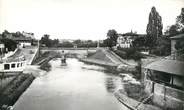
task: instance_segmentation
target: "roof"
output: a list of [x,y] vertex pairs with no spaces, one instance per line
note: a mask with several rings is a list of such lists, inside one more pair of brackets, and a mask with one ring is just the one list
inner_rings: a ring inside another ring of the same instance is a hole
[[167,73],[175,75],[184,76],[184,62],[175,60],[161,59],[163,60],[156,61],[151,63],[144,67],[147,69],[149,69],[153,70]]
[[33,39],[30,37],[13,37],[12,40],[19,41],[31,41]]
[[177,35],[176,35],[172,37],[169,38],[173,39],[184,39],[184,34],[179,34]]

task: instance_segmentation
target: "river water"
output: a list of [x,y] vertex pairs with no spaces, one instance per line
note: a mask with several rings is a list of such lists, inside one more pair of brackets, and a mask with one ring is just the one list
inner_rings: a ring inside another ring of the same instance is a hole
[[60,59],[55,59],[49,62],[51,65],[51,70],[45,74],[36,78],[29,88],[26,90],[15,104],[14,106],[15,110],[128,110],[114,97],[113,92],[122,87],[122,80],[119,76],[113,75],[115,74],[105,72],[105,68],[98,66],[92,65],[88,65],[82,62],[80,62],[76,59],[67,59],[67,66],[60,66]]

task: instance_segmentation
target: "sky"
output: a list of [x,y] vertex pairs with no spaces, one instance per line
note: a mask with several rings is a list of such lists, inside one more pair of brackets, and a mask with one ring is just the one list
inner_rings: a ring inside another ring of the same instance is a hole
[[33,32],[36,38],[41,38],[45,34],[49,34],[52,39],[58,38],[59,39],[83,39],[100,40],[106,38],[106,34],[109,29],[115,29],[119,33],[124,33],[132,31],[142,34],[146,33],[146,28],[148,21],[148,17],[152,6],[155,6],[160,15],[161,15],[164,28],[163,31],[165,30],[167,26],[174,24],[177,16],[181,13],[181,8],[184,7],[184,0],[0,0],[0,32],[3,32],[6,28],[9,32],[24,31],[29,32]]

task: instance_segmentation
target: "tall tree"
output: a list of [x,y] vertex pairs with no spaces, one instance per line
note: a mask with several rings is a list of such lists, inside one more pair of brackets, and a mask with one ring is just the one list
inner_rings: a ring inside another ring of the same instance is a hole
[[178,31],[182,33],[184,33],[184,7],[183,9],[182,7],[181,12],[179,16],[177,16],[176,21],[176,26],[178,27]]
[[147,43],[149,47],[154,47],[156,46],[158,37],[160,37],[162,34],[163,25],[162,23],[162,19],[158,12],[157,12],[155,7],[152,7],[151,11],[149,15],[149,20],[147,26],[147,31],[146,29],[147,35]]
[[113,30],[108,30],[107,35],[107,42],[106,42],[108,47],[112,48],[112,47],[116,45],[117,41],[118,35],[116,31],[117,30],[111,29]]

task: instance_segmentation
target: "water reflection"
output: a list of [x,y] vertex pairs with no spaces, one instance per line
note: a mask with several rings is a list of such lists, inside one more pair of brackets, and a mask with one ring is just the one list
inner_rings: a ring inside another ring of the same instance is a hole
[[113,94],[114,91],[121,87],[121,78],[112,74],[108,74],[103,72],[105,68],[98,66],[90,66],[78,61],[77,59],[67,59],[67,66],[60,66],[60,59],[56,60],[52,60],[50,63],[51,67],[51,71],[49,71],[46,75],[38,77],[16,103],[15,106],[15,110],[122,110],[126,110],[123,105],[119,103]]

